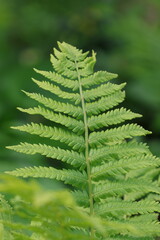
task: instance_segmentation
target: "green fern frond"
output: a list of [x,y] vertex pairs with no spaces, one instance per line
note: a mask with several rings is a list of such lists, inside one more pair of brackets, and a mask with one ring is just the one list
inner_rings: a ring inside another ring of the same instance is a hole
[[72,165],[76,167],[84,167],[85,163],[84,158],[85,160],[85,158],[82,152],[80,154],[75,151],[71,151],[53,147],[45,144],[32,144],[25,142],[26,143],[21,143],[18,145],[13,146],[9,146],[6,148],[14,150],[18,152],[33,155],[37,153],[38,153],[47,157],[54,158],[52,159],[57,159]]
[[88,207],[89,207],[89,197],[87,191],[83,190],[84,191],[76,190],[72,192],[72,194],[77,203],[81,206]]
[[105,239],[107,240],[154,240],[154,238],[150,237],[131,237],[125,236],[119,237],[121,236],[117,236],[109,238]]
[[[55,51],[57,52],[54,51],[55,55],[51,55],[51,62],[55,71],[56,71],[60,74],[64,75],[64,76],[72,79],[76,79],[77,77],[77,73],[75,72],[76,66],[75,68],[75,63],[76,61],[79,69],[79,71],[81,76],[85,77],[93,73],[93,69],[95,62],[95,55],[93,51],[92,53],[92,57],[85,58],[83,58],[87,56],[87,54],[82,54],[82,52],[78,51],[74,51],[73,47],[70,49],[72,49],[70,53],[69,52],[61,52],[61,54],[56,54],[59,52]],[[65,43],[60,44],[59,42],[59,45],[60,49],[64,49],[62,51],[66,48],[62,47]],[[67,49],[71,47],[67,45]],[[85,62],[82,62],[82,58],[83,60]],[[78,56],[79,54],[79,58]]]
[[[114,236],[116,240],[122,237],[122,239],[132,239],[134,240],[145,239],[146,236],[148,240],[148,237],[152,236],[153,231],[155,230],[155,232],[159,232],[158,229],[159,224],[152,222],[151,226],[151,230],[150,231],[149,224],[145,224],[147,225],[147,229],[146,232],[144,231],[145,227],[145,225],[140,223],[140,228],[138,227],[138,223],[131,223],[127,220],[107,220],[109,221],[105,221],[104,223],[106,227],[107,231],[109,237]],[[108,240],[108,236],[107,238],[103,238],[106,240]]]
[[[1,240],[24,240],[28,239],[41,240],[57,240],[64,239],[64,235],[66,240],[74,240],[75,238],[83,240],[90,240],[90,237],[88,233],[88,228],[94,227],[99,234],[104,232],[102,221],[98,218],[88,216],[85,211],[78,207],[73,198],[69,192],[65,190],[58,191],[44,190],[37,182],[37,189],[35,189],[33,185],[33,181],[26,181],[10,176],[3,175],[2,177],[4,190],[6,193],[4,198],[8,198],[8,206],[12,205],[11,218],[4,219],[0,218],[0,227],[2,224],[5,228],[5,234]],[[27,193],[25,196],[23,193],[22,188],[27,186]],[[8,209],[3,205],[3,211]],[[14,183],[17,183],[15,188]],[[92,238],[94,240],[97,238]],[[10,186],[10,189],[7,187]],[[0,185],[2,185],[1,181]],[[6,215],[8,212],[6,211]]]
[[111,146],[106,146],[98,149],[94,148],[90,150],[90,155],[89,155],[91,163],[98,163],[98,164],[103,161],[117,160],[123,158],[127,158],[138,155],[144,154],[148,154],[150,153],[149,149],[147,145],[143,143],[139,143],[135,141],[129,141],[131,142],[127,142],[119,144],[118,144]]
[[[75,64],[73,64],[77,61],[76,58],[72,61],[73,60],[69,61],[68,60],[65,55],[58,59],[53,55],[51,55],[51,62],[53,66],[53,67],[58,73],[63,75],[64,76],[68,78],[73,79],[75,80],[77,77],[77,75],[75,71]],[[94,54],[93,52],[93,57],[86,58],[84,61],[85,62],[77,62],[77,65],[79,69],[81,76],[86,77],[93,73],[93,67],[95,63],[94,57],[95,58]]]
[[67,127],[75,132],[79,134],[82,134],[84,131],[84,125],[82,121],[81,120],[79,121],[75,119],[64,115],[60,113],[59,114],[55,113],[54,112],[44,108],[40,106],[36,107],[27,109],[19,108],[18,108],[20,111],[25,112],[32,115],[35,114],[39,114],[43,116],[45,118],[51,121],[58,123]]
[[106,97],[103,97],[97,101],[90,103],[86,103],[86,110],[89,116],[93,115],[97,115],[98,114],[101,112],[105,112],[105,111],[110,109],[118,105],[119,103],[123,102],[123,101],[125,97],[125,93],[121,91],[117,92]]
[[122,141],[125,139],[129,139],[135,136],[143,136],[151,133],[140,126],[136,124],[128,124],[120,127],[111,129],[109,130],[97,132],[94,132],[90,134],[89,141],[90,146],[93,147],[102,146],[107,144],[109,144],[107,145],[119,143],[117,142]]
[[82,81],[82,86],[86,87],[84,88],[89,88],[89,87],[103,83],[106,83],[108,81],[118,77],[118,75],[113,73],[110,73],[106,71],[99,71],[95,73],[91,76],[87,78],[83,78]]
[[22,126],[12,127],[14,129],[21,130],[19,131],[24,131],[31,134],[35,134],[41,137],[45,137],[48,138],[62,142],[66,143],[67,145],[72,147],[75,150],[79,149],[80,151],[84,150],[85,146],[84,147],[85,143],[84,139],[82,136],[78,136],[75,134],[61,128],[47,126],[42,124],[30,123],[32,124],[27,124]]
[[136,169],[145,168],[149,166],[160,166],[160,159],[155,157],[152,155],[142,155],[139,157],[135,157],[125,158],[118,161],[111,161],[102,165],[93,167],[92,170],[92,175],[91,175],[93,179],[99,179],[106,176],[107,174],[111,175],[115,175],[119,173],[126,174],[128,170]]
[[87,177],[85,172],[81,172],[77,170],[68,170],[62,169],[64,170],[58,170],[52,167],[43,167],[39,166],[41,167],[31,167],[19,168],[15,170],[11,171],[6,171],[6,173],[15,176],[17,176],[27,178],[25,177],[43,178],[54,179],[62,181],[67,184],[71,184],[73,186],[81,188],[85,188],[84,187],[87,183]]
[[129,172],[126,176],[128,178],[138,178],[152,180],[156,181],[158,178],[160,172],[159,168],[151,167],[147,167],[149,168],[142,169],[136,170],[138,171],[133,170]]
[[87,52],[83,53],[82,50],[80,50],[73,46],[67,43],[63,42],[62,43],[58,41],[58,46],[61,51],[61,53],[65,54],[67,58],[68,58],[72,61],[78,60],[76,61],[81,62],[86,59],[86,58],[89,53],[90,52]]
[[7,230],[6,225],[2,222],[7,221],[11,221],[12,209],[8,202],[5,198],[4,195],[0,194],[0,239],[5,240],[12,240],[10,232]]
[[144,223],[149,223],[147,224],[151,223],[156,222],[154,223],[158,222],[157,219],[157,214],[153,213],[152,214],[148,214],[140,215],[135,216],[129,219],[129,222],[138,223],[140,222],[146,224]]
[[157,179],[159,183],[160,169],[158,168],[149,168],[151,169],[147,169],[149,170],[145,172],[145,177],[147,177],[149,179]]
[[117,181],[110,182],[109,180],[107,184],[105,180],[104,182],[94,186],[93,195],[94,193],[94,199],[99,199],[108,197],[113,196],[118,196],[120,197],[124,195],[129,192],[140,191],[143,193],[152,192],[160,194],[160,188],[151,182],[143,180],[130,179],[126,181],[120,181],[116,182]]
[[7,221],[9,221],[11,217],[12,208],[11,207],[2,194],[0,194],[0,219]]
[[83,113],[81,108],[79,106],[75,106],[69,103],[65,103],[54,100],[50,98],[44,97],[43,95],[35,93],[31,93],[24,91],[23,91],[27,96],[33,99],[47,107],[55,111],[56,112],[64,113],[65,114],[69,114],[67,115],[72,116],[78,118],[82,117]]
[[[19,232],[13,231],[12,230],[12,234],[14,238],[14,239],[19,240],[31,240],[31,237],[30,236],[26,236],[26,234],[23,234]],[[43,240],[43,238],[42,238],[38,240]],[[36,240],[35,238],[34,240]]]
[[144,214],[156,211],[158,212],[160,211],[160,207],[158,202],[154,201],[143,200],[139,202],[120,201],[117,201],[103,204],[99,205],[101,204],[95,206],[95,213],[101,216],[109,216],[117,218],[117,217],[120,218],[124,216],[124,214],[129,216],[135,214]]
[[73,81],[69,79],[64,78],[60,75],[54,72],[48,71],[46,71],[38,70],[34,68],[35,72],[36,72],[47,78],[52,81],[59,84],[64,87],[71,89],[74,91],[78,89],[79,88],[78,81]]
[[[160,232],[156,221],[152,220],[152,215],[148,223],[146,218],[154,213],[158,213],[160,210],[158,197],[160,192],[159,187],[158,167],[160,166],[160,159],[153,156],[146,144],[138,143],[135,137],[141,137],[151,133],[142,127],[136,124],[129,124],[124,122],[142,116],[122,107],[116,108],[125,99],[125,92],[122,90],[126,83],[118,84],[108,82],[117,77],[117,74],[110,73],[106,71],[99,71],[94,73],[93,69],[96,61],[96,56],[93,51],[90,57],[88,52],[84,53],[80,50],[64,42],[60,43],[58,41],[59,50],[54,49],[51,57],[52,71],[46,71],[34,70],[46,78],[48,78],[44,81],[34,80],[38,87],[45,90],[45,94],[50,93],[50,97],[35,93],[23,92],[29,97],[44,105],[26,109],[20,108],[18,109],[29,114],[38,114],[51,121],[48,125],[32,123],[13,128],[22,131],[52,140],[57,141],[65,144],[64,150],[61,143],[59,147],[36,143],[20,143],[19,145],[7,147],[16,151],[32,155],[38,153],[47,157],[60,160],[71,165],[68,170],[66,164],[63,170],[51,167],[35,167],[21,168],[7,173],[15,176],[56,179],[73,186],[72,194],[79,205],[84,210],[91,216],[100,215],[103,223],[106,227],[106,235],[98,234],[95,227],[91,226],[86,230],[82,232],[83,224],[74,227],[74,218],[72,218],[72,231],[77,239],[94,239],[95,237],[99,240],[112,239],[148,239],[157,236]],[[51,221],[53,212],[44,210],[44,215],[48,222],[43,223],[45,228]],[[124,125],[116,126],[115,125],[124,123]],[[137,220],[134,215],[138,215]],[[141,222],[145,223],[143,227]],[[151,226],[149,230],[149,222]],[[66,219],[69,221],[70,217]]]
[[139,222],[135,223],[134,224],[132,223],[135,228],[137,228],[138,227],[141,233],[140,236],[153,237],[151,236],[159,237],[160,235],[160,224],[159,222],[145,223],[145,224],[142,222]]
[[143,116],[142,115],[134,113],[129,110],[126,109],[122,107],[122,108],[109,111],[110,112],[104,113],[102,114],[97,116],[93,116],[88,119],[88,123],[89,129],[93,131],[93,130],[112,125],[115,125],[124,122],[124,121],[133,119],[139,117]]
[[108,83],[107,84],[101,85],[99,87],[89,90],[84,91],[84,99],[88,102],[89,100],[89,102],[101,97],[108,96],[116,92],[117,91],[122,89],[126,84],[124,83],[120,85]]
[[34,82],[41,88],[50,92],[56,95],[60,98],[64,99],[68,99],[76,104],[78,104],[80,101],[80,97],[78,93],[69,93],[65,91],[60,89],[61,88],[57,86],[50,83],[51,82],[44,81],[40,81],[33,79],[32,78],[33,82]]

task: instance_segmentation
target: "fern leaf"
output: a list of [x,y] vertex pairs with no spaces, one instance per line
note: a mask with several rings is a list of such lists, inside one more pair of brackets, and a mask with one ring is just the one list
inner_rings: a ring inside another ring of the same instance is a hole
[[117,196],[121,197],[122,196],[128,192],[140,191],[143,193],[152,192],[160,194],[160,188],[151,182],[143,180],[130,179],[126,181],[111,182],[105,183],[108,181],[103,181],[105,182],[94,186],[94,198],[97,199],[113,196]]
[[134,223],[139,223],[140,222],[145,224],[146,223],[150,223],[157,222],[157,214],[153,213],[149,214],[138,215],[133,217],[129,219],[129,222]]
[[151,237],[149,236],[153,237],[152,236],[156,237],[157,235],[159,238],[160,234],[160,226],[159,222],[155,221],[157,222],[147,223],[139,222],[135,223],[131,223],[133,227],[138,228],[141,233],[140,235],[142,236]]
[[[80,75],[83,76],[87,76],[91,74],[92,74],[94,65],[95,65],[96,59],[96,57],[94,51],[92,51],[92,56],[87,58],[88,52],[84,53],[82,53],[82,51],[77,49],[70,45],[65,43],[58,43],[59,48],[63,51],[59,53],[56,49],[54,49],[54,53],[56,57],[59,61],[55,61],[55,58],[53,61],[53,67],[58,71],[66,76],[68,75],[69,76],[71,72],[70,70],[72,70],[73,71],[73,75],[71,73],[71,77],[73,77],[74,73],[75,73],[74,70],[76,69],[75,64],[76,63],[78,67]],[[60,63],[64,63],[60,65]],[[70,51],[67,50],[71,49],[70,50]]]
[[142,201],[136,202],[119,201],[107,203],[95,206],[95,213],[101,216],[106,216],[106,213],[108,216],[119,217],[123,217],[124,214],[129,216],[135,214],[144,214],[157,211],[159,212],[160,211],[160,207],[158,202],[145,200],[140,200]]
[[126,174],[127,172],[127,170],[144,168],[150,166],[159,166],[160,164],[160,159],[155,157],[152,155],[143,155],[140,157],[131,157],[128,159],[125,158],[118,161],[111,161],[108,163],[98,166],[92,168],[92,178],[94,179],[98,179],[107,175],[107,174],[111,175],[115,175],[118,173]]
[[77,78],[77,73],[73,70],[71,70],[72,66],[72,65],[70,66],[69,62],[67,62],[64,56],[63,61],[62,59],[60,60],[56,59],[56,57],[53,57],[55,56],[51,54],[51,58],[50,59],[53,67],[58,74],[61,74],[66,77],[71,79],[76,80]]
[[0,220],[9,221],[11,219],[12,209],[8,202],[7,202],[2,194],[0,194],[0,205],[1,209],[0,214]]
[[34,154],[38,153],[40,154],[51,158],[60,160],[67,163],[75,166],[76,167],[84,166],[85,164],[85,159],[83,153],[80,154],[74,151],[65,150],[60,148],[57,148],[43,144],[35,144],[25,143],[21,143],[21,144],[13,146],[9,146],[6,148],[22,153],[34,155]]
[[34,68],[35,72],[36,72],[47,78],[52,81],[59,84],[64,87],[71,89],[74,91],[78,89],[79,88],[78,81],[74,80],[74,81],[72,80],[63,78],[62,76],[54,72],[48,71],[46,71],[38,70]]
[[87,52],[83,53],[82,50],[80,50],[73,46],[67,43],[63,42],[62,43],[58,42],[58,45],[62,53],[63,52],[70,60],[75,61],[75,60],[78,61],[82,61],[86,58],[89,53],[90,52]]
[[61,129],[63,128],[52,127],[41,124],[31,123],[32,124],[27,124],[22,126],[12,127],[14,129],[27,132],[31,134],[35,134],[41,137],[44,137],[49,138],[54,140],[58,140],[65,143],[69,146],[70,146],[74,149],[84,150],[85,144],[84,139],[82,136],[78,136],[75,134],[68,131]]
[[[96,60],[94,51],[92,51],[92,57],[89,57],[84,60],[84,63],[80,65],[76,60],[76,64],[78,67],[79,74],[84,77],[91,76],[92,73],[93,75],[93,70]],[[79,68],[79,64],[80,66]]]
[[80,101],[80,95],[76,93],[69,93],[65,91],[60,89],[61,88],[57,86],[50,83],[51,82],[45,81],[40,81],[33,79],[32,79],[39,87],[52,93],[56,95],[61,98],[66,99],[68,99],[76,104],[78,104]]
[[[30,238],[32,237],[25,235],[27,234],[21,234],[23,233],[17,232],[12,230],[12,234],[14,238],[14,239],[19,240],[31,240],[34,238]],[[18,226],[14,225],[16,226],[13,225],[10,225],[11,228],[11,226],[16,229],[17,229]],[[42,238],[38,240],[44,240]],[[37,238],[33,239],[36,240],[36,239]]]
[[124,158],[124,157],[128,158],[134,156],[144,154],[148,154],[150,153],[149,148],[146,144],[142,143],[140,143],[133,141],[129,141],[131,142],[127,142],[119,144],[118,144],[111,146],[106,146],[98,149],[94,148],[91,149],[89,155],[90,161],[93,163],[98,163],[103,161],[107,161]]
[[[146,193],[142,192],[137,190],[136,192],[132,191],[134,192],[126,193],[125,196],[125,200],[128,201],[139,201],[137,200],[142,199],[146,197]],[[156,195],[155,192],[154,195]]]
[[57,112],[59,112],[67,114],[70,116],[79,118],[80,117],[83,115],[82,110],[79,106],[75,106],[69,103],[65,103],[57,101],[47,97],[44,97],[43,95],[35,93],[31,93],[24,91],[23,91],[26,95],[42,104],[46,107],[47,107]]
[[81,191],[80,190],[76,190],[72,192],[72,194],[77,203],[81,206],[88,207],[89,207],[89,198],[88,194],[85,190]]
[[95,115],[99,114],[101,112],[105,112],[105,111],[110,109],[116,106],[123,101],[125,97],[125,93],[121,91],[117,91],[117,92],[113,94],[106,97],[103,97],[97,101],[90,103],[86,103],[86,110],[89,116],[93,115],[91,114]]
[[105,96],[108,96],[119,90],[120,90],[126,85],[125,83],[120,85],[108,83],[107,84],[101,85],[99,87],[89,90],[84,91],[84,97],[86,101],[96,100],[94,99],[98,98],[103,97]]
[[113,236],[115,237],[110,237],[105,240],[154,240],[154,238],[150,237],[140,237],[136,238],[138,237],[123,236]]
[[113,73],[110,73],[106,71],[99,71],[95,73],[91,76],[87,78],[83,78],[82,81],[82,86],[86,87],[84,88],[89,88],[89,87],[99,84],[104,83],[112,79],[117,78],[118,75]]
[[158,168],[153,167],[149,167],[145,169],[140,169],[136,171],[134,170],[130,171],[126,176],[126,177],[131,178],[138,178],[136,177],[145,179],[147,178],[148,179],[152,179],[156,180],[159,175],[160,169]]
[[[92,74],[93,70],[93,67],[95,63],[95,55],[93,51],[92,53],[92,57],[86,58],[87,59],[82,58],[87,55],[86,53],[84,54],[81,52],[79,52],[79,54],[74,49],[71,45],[67,47],[71,49],[70,53],[61,52],[60,54],[56,51],[54,49],[55,56],[51,55],[51,62],[53,66],[53,67],[58,73],[63,75],[67,77],[72,79],[76,79],[77,77],[78,76],[76,71],[75,70],[75,63],[76,61],[78,66],[79,65],[79,71],[80,75],[84,77],[89,75]],[[84,59],[84,62],[84,63],[79,64],[79,63],[80,59]],[[63,47],[61,48],[62,45],[60,43],[59,47],[62,49],[64,49]],[[79,56],[78,58],[78,54]]]
[[97,116],[93,116],[88,119],[88,123],[89,129],[93,131],[93,130],[112,125],[118,124],[124,122],[124,121],[133,119],[137,117],[141,117],[142,115],[134,113],[129,110],[126,109],[122,107],[122,108],[114,110],[108,111],[110,112],[104,113],[102,114]]
[[160,169],[159,168],[155,168],[151,169],[152,168],[148,169],[149,170],[145,172],[145,177],[147,177],[149,179],[159,179],[160,173]]
[[57,180],[64,181],[64,183],[73,185],[74,186],[79,188],[83,188],[86,185],[87,179],[86,173],[74,170],[68,170],[62,169],[64,170],[58,170],[52,167],[43,167],[39,166],[41,167],[29,167],[21,168],[11,171],[6,171],[6,173],[15,176],[23,177],[25,178],[27,177],[42,178],[56,179]]
[[118,142],[120,141],[118,140],[123,140],[129,138],[131,138],[135,136],[143,136],[151,133],[140,126],[136,124],[128,124],[120,127],[104,131],[98,132],[94,132],[90,134],[89,142],[91,147],[95,147],[100,145],[110,144],[114,144]]
[[59,114],[54,113],[54,112],[44,108],[40,106],[36,107],[27,109],[19,108],[18,109],[23,112],[34,115],[35,114],[39,114],[46,118],[47,119],[54,122],[59,123],[67,127],[72,130],[78,134],[79,134],[83,133],[84,129],[84,125],[82,121],[78,121],[73,118],[63,115],[59,113]]

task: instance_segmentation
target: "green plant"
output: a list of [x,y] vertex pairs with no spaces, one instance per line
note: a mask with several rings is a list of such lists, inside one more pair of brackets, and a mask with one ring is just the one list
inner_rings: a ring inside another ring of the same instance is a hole
[[[79,231],[82,228],[89,228],[94,227],[98,232],[103,233],[103,228],[100,219],[87,216],[87,214],[79,208],[77,206],[73,198],[70,193],[65,190],[58,191],[44,190],[37,182],[33,181],[25,182],[24,180],[16,178],[12,176],[6,175],[0,175],[0,190],[5,196],[0,195],[0,217],[1,221],[0,226],[0,239],[3,240],[50,240],[55,239],[60,240],[62,239],[67,240],[71,240],[76,238],[84,240],[89,240],[89,236],[84,232]],[[11,197],[6,197],[8,193]]]
[[[27,142],[14,146],[7,147],[21,153],[32,154],[38,153],[47,157],[60,160],[68,164],[65,168],[61,170],[53,167],[29,167],[17,169],[6,173],[13,175],[24,177],[35,177],[55,179],[63,181],[73,187],[72,194],[78,205],[82,207],[91,217],[95,216],[100,217],[105,227],[105,237],[96,231],[94,227],[86,229],[92,240],[95,236],[99,239],[117,240],[120,239],[149,239],[160,234],[159,224],[157,218],[160,207],[158,202],[160,190],[158,184],[158,179],[160,159],[153,156],[149,150],[147,145],[137,141],[135,137],[142,136],[151,133],[140,126],[136,124],[131,123],[124,124],[124,122],[141,116],[140,114],[134,113],[124,108],[114,108],[124,100],[126,94],[122,90],[125,84],[115,84],[108,82],[118,75],[104,71],[101,71],[93,73],[93,68],[96,60],[94,51],[91,57],[88,57],[88,52],[85,53],[68,44],[64,43],[58,43],[60,50],[54,49],[54,56],[51,54],[51,62],[55,72],[51,72],[34,70],[50,80],[51,81],[41,81],[33,80],[39,87],[50,92],[54,97],[54,99],[35,93],[24,92],[26,95],[34,99],[44,106],[40,106],[27,109],[18,108],[23,112],[30,114],[39,114],[52,122],[56,123],[54,127],[45,125],[40,123],[31,123],[26,125],[14,127],[16,129],[47,138],[51,139],[51,145],[41,144],[32,144]],[[59,147],[52,146],[52,141],[59,141]]]

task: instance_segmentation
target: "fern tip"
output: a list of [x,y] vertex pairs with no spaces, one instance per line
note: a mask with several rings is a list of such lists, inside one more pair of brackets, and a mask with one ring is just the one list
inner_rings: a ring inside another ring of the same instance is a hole
[[42,71],[38,69],[34,68],[32,69],[37,73],[41,74]]
[[59,41],[57,41],[57,45],[60,46],[58,45],[63,44]]
[[27,91],[23,90],[20,91],[26,94],[29,93]]
[[13,172],[15,171],[5,171],[4,174],[15,176],[16,176]]
[[23,111],[23,108],[19,107],[16,108],[20,111]]
[[144,117],[143,116],[143,115],[138,113],[135,113],[135,117],[138,118]]
[[127,84],[127,82],[125,82],[121,84],[123,85],[121,86],[125,87]]
[[12,129],[16,129],[18,127],[14,126],[9,127]]
[[96,57],[97,53],[93,50],[92,51],[92,56],[94,60],[95,61],[96,61]]
[[5,146],[6,149],[12,149],[14,147],[12,146]]
[[54,58],[53,54],[50,54],[50,60],[51,62],[52,58]]
[[35,72],[40,71],[38,69],[34,68],[33,69]]

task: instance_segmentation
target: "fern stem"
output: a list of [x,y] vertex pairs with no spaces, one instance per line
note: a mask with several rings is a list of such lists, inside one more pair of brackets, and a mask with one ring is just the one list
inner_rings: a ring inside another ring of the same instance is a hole
[[[81,100],[82,107],[83,113],[84,122],[85,134],[85,157],[87,169],[88,183],[89,202],[90,204],[90,215],[92,216],[94,213],[94,206],[92,188],[91,170],[89,158],[89,137],[88,124],[87,115],[83,93],[81,81],[81,79],[78,68],[77,63],[75,60],[77,75],[78,75],[79,89]],[[94,235],[94,229],[91,229],[91,240]]]

